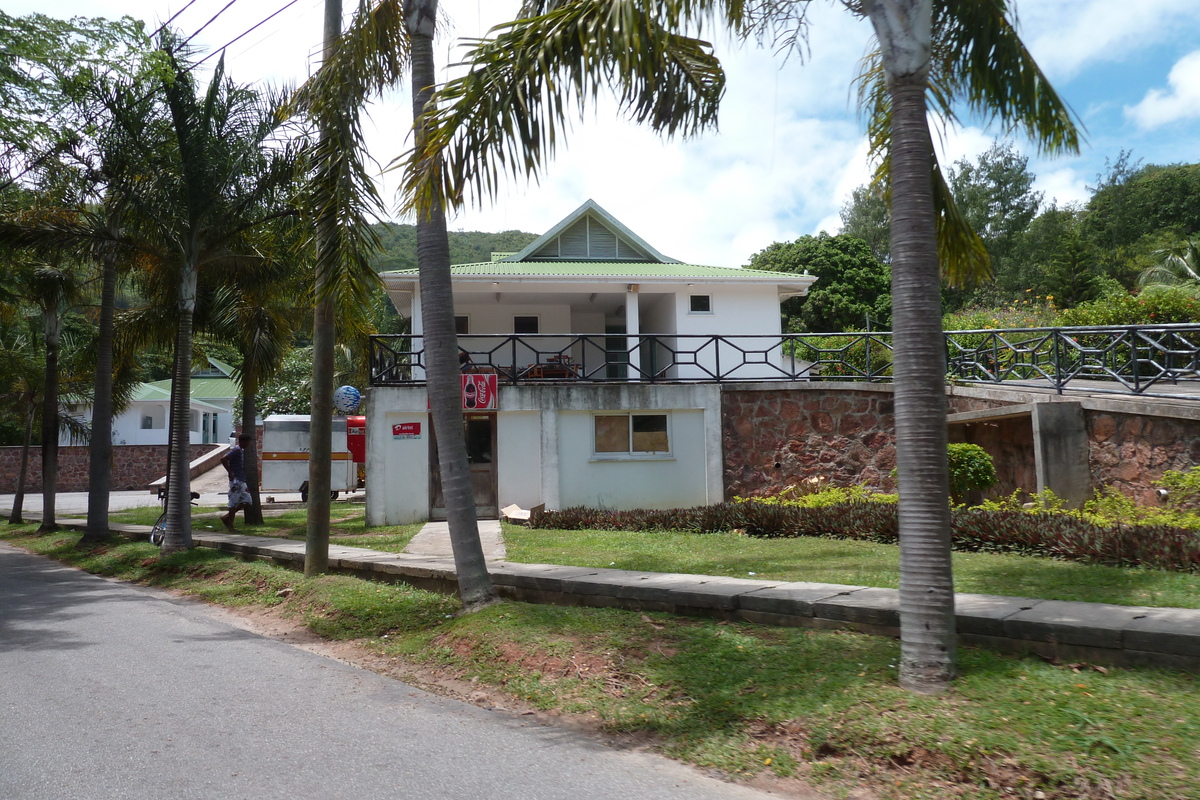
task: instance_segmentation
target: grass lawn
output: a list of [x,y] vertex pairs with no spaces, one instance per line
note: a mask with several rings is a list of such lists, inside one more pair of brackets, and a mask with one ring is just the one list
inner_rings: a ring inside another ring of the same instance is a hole
[[[75,548],[78,532],[36,535],[30,527],[0,529],[0,538],[95,572],[175,589],[221,604],[276,608],[328,638],[354,640],[369,652],[397,662],[415,663],[511,698],[504,706],[573,715],[613,735],[739,779],[754,776],[782,781],[799,777],[840,798],[865,785],[881,800],[965,798],[1200,800],[1200,690],[1198,676],[1162,670],[1057,665],[966,648],[960,651],[961,678],[940,697],[917,697],[896,687],[897,642],[852,633],[778,628],[606,609],[566,608],[505,602],[459,617],[456,600],[402,586],[375,584],[338,575],[309,579],[274,565],[242,562],[213,551],[197,550],[164,558],[146,542],[121,542],[84,553]],[[800,563],[817,552],[756,549],[772,543],[713,536],[683,537],[669,547],[654,533],[654,544],[627,542],[626,566],[678,569],[685,564],[705,564],[703,571],[780,577],[778,570],[813,580],[828,580]],[[609,559],[614,535],[510,530],[509,547],[537,560],[564,561],[571,540],[579,545],[575,558]],[[834,575],[891,574],[886,547],[870,559],[855,550],[827,552]],[[816,541],[829,548],[849,543]]]
[[[768,580],[804,581],[890,588],[899,587],[899,546],[856,541],[802,537],[790,539],[762,539],[733,534],[697,534],[668,532],[562,531],[503,526],[508,560],[520,562],[746,577]],[[1200,608],[1200,575],[1144,569],[1114,568],[1028,556],[954,552],[955,589],[964,592],[1118,604]]]
[[[366,527],[363,503],[334,502],[331,506],[331,543],[400,553],[421,528],[422,524],[380,527]],[[301,540],[306,538],[307,512],[305,508],[274,508],[264,505],[264,523],[257,525],[246,525],[240,512],[234,524],[238,533]],[[110,513],[110,522],[153,526],[162,512],[160,506],[148,506]],[[216,517],[228,510],[223,507],[192,507],[193,531],[211,531],[224,532],[225,528]],[[71,515],[58,515],[64,520]]]

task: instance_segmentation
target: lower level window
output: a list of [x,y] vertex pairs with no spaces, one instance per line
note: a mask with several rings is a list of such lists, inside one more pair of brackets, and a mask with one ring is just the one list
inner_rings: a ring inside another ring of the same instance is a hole
[[600,454],[628,454],[651,453],[665,454],[669,452],[667,417],[666,413],[654,413],[644,414],[633,413],[595,415],[594,420],[594,433],[595,453]]

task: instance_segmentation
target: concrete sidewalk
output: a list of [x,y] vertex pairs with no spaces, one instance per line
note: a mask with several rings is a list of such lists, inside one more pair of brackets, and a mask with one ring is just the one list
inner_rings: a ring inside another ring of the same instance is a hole
[[[434,521],[426,524],[404,549],[404,553],[414,555],[452,558],[453,554],[450,540],[448,523],[444,521]],[[480,540],[487,561],[501,561],[505,559],[506,552],[499,520],[488,520],[482,519],[477,521]]]
[[[772,625],[852,630],[875,635],[899,637],[899,591],[861,586],[776,581],[509,562],[491,559],[487,563],[494,585],[503,597],[526,602],[659,611],[681,615],[713,617]],[[1200,610],[1128,606],[958,593],[955,601],[960,643],[1049,659],[1129,666],[1154,666],[1200,672]],[[371,580],[401,582],[444,593],[457,593],[457,578],[452,557],[435,553],[391,553],[331,544],[329,556],[331,570]],[[193,543],[249,559],[269,561],[302,571],[306,543],[269,537],[193,531]],[[150,527],[113,524],[113,531],[132,538],[149,538]],[[437,527],[431,527],[429,541],[435,540]]]

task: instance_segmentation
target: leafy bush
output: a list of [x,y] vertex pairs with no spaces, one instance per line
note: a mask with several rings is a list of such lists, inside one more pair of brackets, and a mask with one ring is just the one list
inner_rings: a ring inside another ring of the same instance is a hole
[[949,485],[951,496],[960,503],[969,491],[988,489],[996,484],[997,477],[992,457],[979,445],[967,443],[949,443],[948,450]]
[[1032,297],[993,308],[974,307],[947,314],[943,317],[943,330],[950,331],[1052,327],[1059,325],[1059,312],[1054,308],[1051,298]]
[[1195,287],[1177,286],[1150,286],[1136,295],[1121,293],[1113,294],[1062,312],[1060,324],[1064,326],[1127,325],[1150,324],[1193,323],[1200,317],[1200,298]]
[[1185,471],[1168,470],[1156,484],[1167,490],[1166,502],[1169,507],[1177,510],[1200,511],[1200,465]]
[[[1140,566],[1175,571],[1200,571],[1200,534],[1170,525],[1102,525],[1078,515],[1009,508],[998,502],[994,508],[970,508],[959,506],[952,509],[952,540],[955,550],[1024,554],[1124,567]],[[889,544],[898,543],[898,504],[861,499],[826,505],[804,505],[806,498],[795,500],[768,500],[748,499],[691,509],[608,511],[578,507],[535,514],[530,527],[566,530],[600,529],[609,530],[713,532],[739,530],[761,538],[784,538],[808,536],[861,540]]]

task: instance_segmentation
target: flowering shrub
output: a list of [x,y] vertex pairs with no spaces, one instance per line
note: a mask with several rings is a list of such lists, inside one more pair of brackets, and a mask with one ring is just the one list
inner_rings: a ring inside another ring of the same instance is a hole
[[1176,286],[1151,286],[1136,295],[1121,293],[1107,296],[1062,312],[1060,325],[1066,326],[1127,325],[1152,324],[1193,323],[1200,321],[1200,299],[1196,287]]
[[996,308],[968,308],[946,315],[943,319],[943,329],[947,331],[1006,329],[1041,327],[1053,327],[1059,324],[1059,313],[1054,307],[1052,297],[1035,296]]

